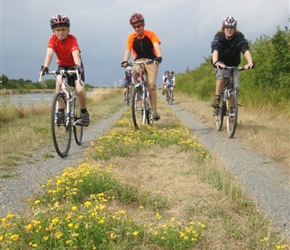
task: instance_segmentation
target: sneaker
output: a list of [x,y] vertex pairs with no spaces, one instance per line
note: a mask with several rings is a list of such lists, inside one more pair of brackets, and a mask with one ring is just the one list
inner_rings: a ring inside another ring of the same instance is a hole
[[65,123],[65,117],[64,112],[60,112],[59,110],[57,121],[57,125],[64,125]]
[[213,101],[212,106],[214,108],[219,108],[220,101],[220,97],[218,96],[216,96]]
[[160,115],[156,112],[154,112],[152,116],[152,119],[156,121],[158,121],[160,119]]
[[90,122],[90,120],[89,113],[87,112],[83,113],[81,115],[82,122],[82,125],[86,127],[89,126]]
[[165,95],[165,91],[163,89],[162,91],[162,95]]

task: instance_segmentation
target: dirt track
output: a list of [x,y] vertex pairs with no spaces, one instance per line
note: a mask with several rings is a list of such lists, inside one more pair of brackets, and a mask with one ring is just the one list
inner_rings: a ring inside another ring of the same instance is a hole
[[[192,113],[181,109],[178,103],[171,106],[172,110],[176,113],[177,117],[196,135],[199,141],[203,144],[211,151],[219,156],[225,163],[233,174],[240,180],[244,187],[246,192],[256,199],[259,208],[266,213],[266,214],[280,230],[286,232],[289,236],[290,206],[289,177],[284,171],[279,169],[272,161],[261,155],[243,147],[241,143],[235,139],[229,139],[226,134],[217,132],[214,127],[208,127]],[[9,211],[15,213],[27,210],[26,205],[24,201],[34,192],[40,191],[39,182],[43,183],[49,178],[58,174],[66,167],[76,164],[78,160],[82,158],[84,151],[88,146],[91,141],[98,139],[99,135],[103,134],[122,114],[126,107],[125,107],[107,119],[102,121],[91,126],[85,130],[84,137],[84,142],[81,147],[77,146],[73,143],[68,157],[61,159],[55,153],[55,158],[45,159],[41,158],[42,152],[37,152],[34,156],[36,163],[31,164],[25,163],[17,170],[18,179],[1,179],[1,218]],[[44,152],[48,149],[43,149]]]

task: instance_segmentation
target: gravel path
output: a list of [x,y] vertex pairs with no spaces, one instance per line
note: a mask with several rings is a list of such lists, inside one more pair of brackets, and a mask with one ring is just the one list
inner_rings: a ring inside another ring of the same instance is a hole
[[[23,163],[14,173],[16,177],[12,179],[0,179],[1,186],[0,189],[0,204],[1,208],[0,217],[6,216],[7,212],[15,213],[26,212],[28,208],[25,201],[34,193],[41,191],[40,185],[46,183],[49,178],[54,178],[56,175],[61,174],[64,169],[77,163],[79,159],[82,159],[85,151],[91,141],[97,140],[99,136],[106,132],[108,128],[112,126],[120,117],[123,113],[126,107],[124,107],[109,118],[102,120],[95,124],[92,124],[84,130],[83,144],[81,146],[77,146],[73,137],[68,157],[60,158],[54,150],[53,144],[48,148],[43,149],[32,156],[35,163]],[[54,158],[44,158],[42,155],[50,151]]]
[[[260,210],[264,212],[270,218],[280,231],[286,232],[289,236],[290,206],[290,196],[289,175],[281,170],[270,160],[265,157],[245,148],[235,139],[229,139],[225,133],[218,132],[213,128],[206,127],[203,123],[192,114],[183,110],[176,104],[170,106],[176,114],[192,132],[196,134],[198,140],[210,150],[217,154],[225,163],[228,168],[241,182],[245,189],[246,193],[250,194],[255,199]],[[40,187],[39,183],[46,183],[47,179],[61,173],[66,167],[74,165],[83,157],[84,151],[88,146],[91,141],[95,140],[109,128],[122,114],[126,107],[124,107],[109,118],[92,125],[84,131],[84,142],[82,146],[77,146],[73,141],[68,157],[62,159],[54,152],[54,158],[46,159],[42,157],[43,153],[51,149],[45,149],[34,156],[37,162],[32,164],[24,163],[15,173],[18,177],[11,179],[1,179],[1,217],[5,217],[8,211],[14,213],[25,212],[27,208],[25,201],[32,194],[39,191]],[[2,205],[5,205],[4,209]]]
[[263,156],[243,147],[241,143],[235,139],[229,139],[225,132],[219,132],[214,128],[207,127],[198,119],[192,114],[183,110],[177,105],[171,105],[172,110],[176,113],[177,117],[194,133],[195,133],[199,141],[211,151],[217,154],[224,162],[233,175],[236,176],[244,187],[245,191],[255,199],[259,209],[264,212],[269,217],[279,230],[284,232],[290,237],[290,190],[289,173],[280,169],[275,163]]

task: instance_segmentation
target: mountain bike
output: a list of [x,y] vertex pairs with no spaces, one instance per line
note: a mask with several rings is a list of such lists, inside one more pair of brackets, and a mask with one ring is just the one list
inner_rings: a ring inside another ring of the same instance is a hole
[[229,138],[233,138],[234,135],[236,130],[238,118],[238,92],[239,91],[234,88],[233,74],[234,70],[236,70],[240,71],[244,70],[244,69],[243,65],[242,67],[226,67],[225,69],[231,70],[230,71],[230,77],[225,78],[224,81],[225,81],[221,95],[222,100],[221,101],[221,106],[217,108],[214,109],[214,113],[213,115],[215,118],[216,127],[218,131],[221,131],[223,126],[223,122],[224,116],[227,116],[227,134]]
[[131,62],[130,61],[129,66],[138,65],[140,68],[139,76],[136,83],[134,85],[134,90],[132,96],[132,116],[134,125],[136,129],[140,129],[142,125],[148,124],[152,125],[153,124],[152,113],[149,96],[149,91],[146,84],[145,74],[143,70],[143,65],[146,64],[150,64],[154,61],[150,59],[148,59],[148,60],[136,62]]
[[169,105],[172,105],[174,99],[174,95],[173,90],[174,85],[167,85],[166,92],[166,99]]
[[[75,73],[80,84],[82,84],[79,72],[77,67],[73,70],[60,70],[50,71],[45,74],[55,75],[53,76],[61,75],[62,79],[61,87],[61,91],[58,93],[56,93],[53,99],[51,111],[51,129],[52,137],[55,149],[57,153],[60,157],[64,157],[68,154],[71,144],[72,130],[73,130],[75,141],[77,145],[81,145],[83,136],[83,128],[81,116],[81,109],[79,99],[75,92],[74,87],[68,86],[68,76]],[[44,77],[40,75],[39,81],[44,83]],[[59,110],[62,106],[64,107],[63,112]]]

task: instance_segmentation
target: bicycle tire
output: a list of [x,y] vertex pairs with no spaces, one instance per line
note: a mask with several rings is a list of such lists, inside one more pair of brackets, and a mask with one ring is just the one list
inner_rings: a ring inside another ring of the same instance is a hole
[[129,88],[127,88],[126,91],[126,96],[127,106],[129,106],[130,102],[130,95]]
[[72,132],[71,125],[71,120],[69,117],[68,121],[68,124],[66,124],[66,120],[65,118],[63,123],[58,123],[58,116],[59,102],[61,99],[64,103],[64,115],[65,115],[70,112],[67,109],[64,93],[60,92],[54,96],[54,97],[51,110],[51,129],[52,137],[55,149],[58,155],[63,158],[63,157],[67,156],[68,153],[70,148],[71,142],[71,136]]
[[173,103],[173,91],[171,90],[169,90],[169,105],[172,105]]
[[136,87],[133,92],[132,101],[132,117],[134,125],[136,129],[140,129],[143,123],[144,125],[146,117],[145,114],[145,105],[142,105],[142,98],[143,92],[141,88],[142,87]]
[[83,132],[83,126],[81,122],[81,108],[79,98],[76,96],[74,100],[74,110],[73,125],[73,129],[75,141],[77,145],[81,145],[82,144]]
[[217,108],[215,108],[214,112],[216,127],[218,131],[221,131],[222,130],[224,117],[225,111],[226,106],[224,101],[222,101],[222,103],[221,107]]
[[145,102],[146,116],[146,120],[149,125],[153,125],[152,112],[151,108],[150,101],[147,97]]
[[[236,90],[232,91],[230,96],[229,98],[233,98],[232,104],[234,104],[234,107],[227,106],[229,107],[227,113],[228,111],[227,118],[227,133],[229,138],[233,138],[234,135],[236,130],[238,118],[238,94]],[[230,100],[228,99],[228,103],[230,104]]]

